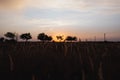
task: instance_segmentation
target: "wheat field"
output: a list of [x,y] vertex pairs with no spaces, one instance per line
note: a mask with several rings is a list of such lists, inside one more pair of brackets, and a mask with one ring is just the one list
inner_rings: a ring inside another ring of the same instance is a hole
[[120,58],[120,43],[114,42],[59,42],[61,43],[53,42],[44,42],[46,43],[38,42],[26,42],[28,43],[23,42],[19,42],[17,43],[0,43],[0,77],[1,79],[0,80],[119,80],[120,68],[120,62],[119,64]]

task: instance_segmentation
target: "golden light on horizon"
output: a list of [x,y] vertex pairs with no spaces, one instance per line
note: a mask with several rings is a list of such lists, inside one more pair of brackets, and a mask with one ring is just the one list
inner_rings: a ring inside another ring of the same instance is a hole
[[[60,32],[62,33],[54,33],[52,36],[54,41],[59,42],[60,42],[64,41],[67,35],[68,34],[64,33]],[[62,39],[63,40],[56,38],[59,37],[60,37],[61,35]]]

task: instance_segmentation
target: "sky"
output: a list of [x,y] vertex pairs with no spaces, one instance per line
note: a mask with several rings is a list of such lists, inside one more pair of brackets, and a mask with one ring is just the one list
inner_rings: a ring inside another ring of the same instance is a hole
[[82,40],[86,40],[86,39],[90,40],[94,40],[95,35],[96,37],[96,39],[99,40],[103,40],[103,36],[105,32],[107,40],[120,41],[120,0],[0,0],[0,37],[5,36],[3,35],[7,32],[14,32],[19,34],[26,33],[30,32],[33,37],[33,41],[34,40],[38,39],[36,38],[38,34],[43,32],[49,35],[54,37],[58,35],[64,35],[64,37],[69,36],[76,36]]

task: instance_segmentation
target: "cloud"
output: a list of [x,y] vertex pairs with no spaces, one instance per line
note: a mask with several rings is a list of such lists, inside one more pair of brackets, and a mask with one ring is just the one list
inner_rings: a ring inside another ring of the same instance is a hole
[[55,29],[62,27],[62,26],[66,26],[75,25],[76,23],[76,22],[71,20],[67,20],[59,19],[60,20],[49,18],[45,18],[47,19],[41,18],[38,19],[34,18],[30,18],[32,19],[26,18],[26,16],[19,14],[14,14],[4,13],[0,15],[0,32],[7,32],[8,30],[11,31],[16,31],[21,32],[32,31],[37,29],[37,31],[42,30],[40,31],[44,30],[42,31],[46,30],[45,31],[49,30],[48,31],[57,28]]
[[51,8],[64,9],[70,9],[74,8],[75,10],[75,8],[86,7],[86,5],[83,1],[69,0],[31,0],[29,6],[33,7],[42,8]]
[[[22,9],[33,8],[48,9],[53,9],[70,10],[85,11],[89,11],[93,12],[92,11],[94,12],[95,9],[99,9],[96,11],[98,12],[102,13],[100,12],[107,13],[105,12],[109,13],[115,11],[114,13],[119,13],[120,11],[120,0],[0,0],[0,9]],[[106,8],[102,10],[100,8]],[[99,10],[101,11],[98,11]]]
[[112,8],[106,7],[108,8],[103,7],[102,9],[102,7],[100,8],[95,10],[94,12],[98,14],[107,15],[116,15],[120,14],[120,8]]
[[[86,11],[96,12],[94,11],[98,12],[102,13],[100,12],[107,13],[105,12],[109,13],[115,11],[114,13],[119,13],[120,11],[120,0],[30,0],[29,3],[29,7],[39,8],[42,9],[47,9],[45,8],[50,9],[52,8],[53,9],[69,10]],[[104,10],[101,10],[102,9]]]
[[6,10],[7,9],[21,9],[25,3],[25,0],[0,0],[0,9]]
[[33,26],[37,25],[41,27],[57,27],[66,26],[75,25],[77,23],[75,21],[71,20],[64,20],[60,19],[62,20],[50,19],[31,19],[33,20],[28,20],[28,24],[35,25]]
[[30,5],[34,7],[45,8],[85,8],[90,7],[101,6],[112,7],[110,6],[115,7],[119,6],[120,7],[119,3],[120,5],[120,0],[30,0]]

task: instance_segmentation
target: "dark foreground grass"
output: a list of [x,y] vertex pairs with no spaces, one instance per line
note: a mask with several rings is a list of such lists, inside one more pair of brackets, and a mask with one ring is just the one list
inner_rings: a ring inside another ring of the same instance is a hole
[[18,43],[0,43],[0,80],[120,80],[119,73],[120,75],[120,43],[114,42],[80,42],[82,43],[77,42],[61,43],[57,43],[53,42],[49,43],[29,42],[29,43],[20,42]]

